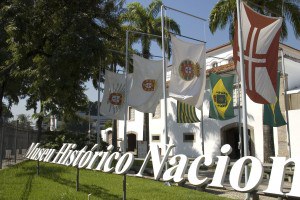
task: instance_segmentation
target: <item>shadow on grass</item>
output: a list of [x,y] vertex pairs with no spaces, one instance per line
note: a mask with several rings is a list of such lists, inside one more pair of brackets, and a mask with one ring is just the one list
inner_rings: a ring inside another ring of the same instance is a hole
[[[67,167],[49,164],[45,165],[40,163],[40,177],[50,180],[56,183],[64,185],[68,187],[73,188],[76,190],[76,171],[74,174],[74,180],[70,180],[65,178],[60,177],[64,173],[71,173],[70,168]],[[29,177],[24,188],[24,190],[22,194],[22,200],[27,200],[29,197],[31,191],[33,179],[37,173],[36,163],[29,163],[28,161],[28,165],[26,162],[22,167],[21,165],[22,171],[17,173],[16,175],[20,177],[23,176]],[[93,196],[103,199],[122,199],[122,196],[110,193],[109,190],[103,188],[97,185],[91,184],[92,185],[86,184],[80,184],[79,187],[79,191],[88,194],[92,193],[92,197]],[[137,199],[130,198],[130,200],[135,200]],[[72,173],[73,175],[73,170]]]
[[22,200],[27,200],[29,197],[29,195],[31,191],[32,183],[34,176],[34,174],[33,174],[29,175],[29,176],[25,186],[24,190],[22,194]]
[[[41,172],[40,176],[47,179],[57,183],[60,184],[76,189],[76,182],[75,180],[76,176],[74,173],[74,180],[70,180],[65,178],[63,178],[59,174],[67,170],[62,167],[57,167],[53,166],[53,168],[47,167],[48,168],[44,170],[48,172],[46,173]],[[109,191],[97,185],[91,184],[93,185],[84,184],[80,184],[80,180],[79,182],[79,191],[88,194],[92,193],[92,195],[98,197],[102,199],[122,199],[122,196],[117,195],[109,193]]]

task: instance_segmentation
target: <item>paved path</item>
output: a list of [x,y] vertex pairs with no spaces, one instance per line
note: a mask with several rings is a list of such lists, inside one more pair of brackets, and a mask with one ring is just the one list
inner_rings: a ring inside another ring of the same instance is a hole
[[[230,185],[229,180],[229,176],[228,173],[225,177],[224,186],[227,189],[221,189],[206,187],[205,189],[197,188],[198,187],[192,185],[187,182],[182,186],[190,189],[199,190],[209,193],[222,197],[226,197],[232,199],[243,200],[247,197],[245,193],[238,192],[233,189]],[[214,170],[201,170],[199,174],[199,179],[207,177],[212,178],[214,174]],[[267,188],[269,180],[264,178],[262,182],[258,188],[258,191],[261,192]],[[259,195],[259,199],[262,200],[277,200],[281,198],[270,197],[268,196]],[[291,187],[291,183],[285,181],[283,187],[284,192],[285,192],[289,191]],[[144,178],[154,179],[153,178],[153,176],[144,176]],[[132,171],[132,175],[133,177],[136,173]],[[171,185],[167,183],[166,183],[165,185]]]
[[[243,200],[246,198],[246,194],[244,193],[238,192],[233,189],[230,185],[229,180],[229,175],[228,173],[225,177],[224,186],[227,189],[220,189],[207,187],[204,189],[202,191],[214,194],[218,196],[226,197],[229,198],[234,199]],[[201,171],[199,174],[199,180],[202,176],[203,179],[205,177],[212,178],[214,174],[214,171],[212,170],[208,170],[206,171]],[[261,192],[267,189],[268,184],[269,180],[264,178],[257,190],[260,192]],[[291,187],[291,183],[285,181],[283,185],[283,189],[285,193],[286,192],[289,191]],[[271,197],[260,195],[259,194],[259,199],[266,200],[278,200],[278,198]],[[196,189],[195,186],[191,186],[187,181],[187,187],[190,187]]]

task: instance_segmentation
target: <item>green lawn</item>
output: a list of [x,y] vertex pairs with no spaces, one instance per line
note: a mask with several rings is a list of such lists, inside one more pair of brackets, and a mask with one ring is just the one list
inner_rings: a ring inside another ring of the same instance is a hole
[[[98,199],[122,199],[122,184],[123,176],[113,174],[103,173],[98,171],[86,170],[80,170],[80,185],[79,192],[76,191],[76,168],[68,167],[57,165],[44,163],[40,163],[40,175],[36,176],[36,162],[32,161],[27,161],[4,170],[0,170],[0,199],[18,200],[21,199],[35,199],[44,200],[51,199],[55,200],[62,199],[68,199],[72,200],[77,199],[86,199],[91,192],[91,200]],[[170,199],[225,199],[206,193],[181,187],[173,186],[172,187],[164,186],[163,182],[140,178],[127,176],[127,198],[132,200],[147,199],[151,200],[156,199],[161,199],[165,200]]]

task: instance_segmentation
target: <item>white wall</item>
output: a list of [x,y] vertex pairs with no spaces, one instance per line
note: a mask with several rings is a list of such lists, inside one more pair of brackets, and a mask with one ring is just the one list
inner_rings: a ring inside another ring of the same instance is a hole
[[[168,135],[171,143],[175,143],[176,147],[172,153],[177,154],[184,154],[190,157],[195,157],[202,154],[202,136],[200,123],[190,124],[176,124],[176,100],[169,98],[168,101]],[[236,117],[232,119],[223,121],[208,118],[209,114],[209,82],[207,81],[203,110],[204,120],[203,118],[204,134],[203,132],[205,150],[205,154],[215,156],[220,155],[221,139],[221,128],[227,125],[238,122],[237,110],[235,110]],[[247,119],[249,128],[252,129],[254,134],[255,156],[263,162],[263,146],[264,148],[263,127],[263,105],[254,103],[247,96],[247,108],[248,114]],[[150,129],[149,134],[150,144],[152,141],[152,135],[160,135],[160,141],[154,143],[158,144],[162,149],[162,153],[164,153],[165,146],[164,127],[164,104],[162,99],[161,101],[161,117],[158,119],[152,119],[152,114],[150,114]],[[228,64],[228,59],[233,56],[231,46],[226,46],[219,49],[207,53],[207,69],[210,69],[213,62],[218,62],[219,66],[222,65]],[[292,151],[293,155],[300,155],[300,149],[296,147],[300,146],[300,134],[297,134],[299,125],[297,127],[297,122],[300,116],[300,110],[295,111],[290,111],[290,121],[291,131]],[[143,140],[143,114],[139,112],[135,112],[135,121],[128,121],[127,132],[132,132],[137,133],[137,140]],[[294,75],[298,77],[300,70],[299,63],[291,68],[290,62],[287,62],[287,71],[289,74],[289,85],[293,87],[300,85],[299,77],[294,79]],[[190,132],[195,133],[195,142],[183,142],[183,133]],[[123,139],[124,125],[123,121],[119,121],[118,131],[119,135],[119,138]],[[212,58],[215,57],[213,56],[225,59]],[[198,111],[199,117],[200,119],[200,111]],[[274,148],[278,148],[276,144]],[[275,136],[275,143],[277,140]]]
[[[144,117],[143,113],[140,112],[135,110],[135,119],[131,121],[132,120],[128,120],[127,123],[127,133],[132,133],[136,134],[137,137],[136,138],[137,142],[139,140],[143,140],[143,121]],[[122,139],[123,141],[124,135],[124,121],[120,120],[118,122],[118,139]]]
[[289,113],[289,121],[290,133],[291,151],[291,156],[293,157],[298,156],[299,158],[300,154],[300,147],[299,149],[300,143],[300,131],[299,124],[300,114],[300,110],[290,110]]
[[101,130],[101,134],[103,141],[108,143],[108,137],[107,133],[110,131],[112,131],[112,128],[111,127],[104,130]]
[[[208,89],[205,94],[204,107],[204,122],[205,154],[213,156],[220,155],[221,141],[221,128],[227,125],[238,122],[238,111],[236,108],[234,111],[236,117],[229,120],[222,121],[209,118],[209,108],[210,92]],[[262,105],[257,104],[252,101],[247,97],[247,110],[248,114],[247,119],[248,129],[253,129],[254,133],[254,139],[256,156],[263,162],[263,132]],[[241,113],[241,123],[243,122],[243,118]]]

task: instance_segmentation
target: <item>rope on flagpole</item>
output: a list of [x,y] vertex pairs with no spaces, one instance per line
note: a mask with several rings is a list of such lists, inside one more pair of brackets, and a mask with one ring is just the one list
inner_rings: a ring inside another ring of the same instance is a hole
[[[244,64],[244,50],[242,38],[241,20],[240,9],[240,0],[236,0],[237,7],[237,11],[238,31],[238,39],[240,59],[240,63],[241,81],[242,97],[243,107],[242,105],[243,111],[243,139],[244,155],[245,157],[248,156],[248,137],[247,118],[247,109],[246,100],[245,83]],[[249,170],[248,165],[245,165],[245,184],[247,184],[248,180]],[[246,193],[246,199],[248,199],[250,198],[250,194],[248,193]]]
[[[125,56],[126,56],[126,51],[125,53],[117,50],[111,49],[107,49],[107,50],[112,52],[115,53]],[[153,57],[162,58],[162,56],[154,55],[150,54],[150,57]],[[132,57],[134,55],[132,54],[128,54],[128,57]],[[139,51],[137,54],[141,54]]]
[[203,21],[208,21],[206,19],[196,16],[186,12],[173,8],[168,6],[162,5],[164,8],[165,9],[173,10],[174,11],[187,15],[192,17]]
[[[164,11],[169,10],[174,10],[172,11],[178,12],[182,14],[184,14],[191,17],[195,18],[204,22],[208,21],[207,20],[203,18],[199,17],[195,15],[193,15],[189,13],[173,8],[165,5],[162,5],[162,9],[164,9]],[[187,36],[171,32],[168,33],[185,38],[199,42],[206,43],[206,41],[205,41],[197,39]],[[206,40],[206,37],[204,32],[205,40]],[[205,31],[205,25],[204,27],[204,31]]]
[[[285,106],[286,118],[287,122],[286,120],[287,130],[287,138],[288,146],[289,158],[291,158],[291,153],[290,136],[290,132],[289,121],[288,106],[287,89],[286,76],[285,72],[284,57],[283,49],[282,48],[280,49],[281,53],[281,57],[283,77],[284,90]],[[277,84],[281,84],[279,83],[281,82],[277,83]]]
[[197,39],[187,36],[181,34],[177,34],[173,32],[168,32],[171,34],[185,38],[199,42],[204,43],[206,43],[206,41],[201,40]]

